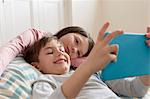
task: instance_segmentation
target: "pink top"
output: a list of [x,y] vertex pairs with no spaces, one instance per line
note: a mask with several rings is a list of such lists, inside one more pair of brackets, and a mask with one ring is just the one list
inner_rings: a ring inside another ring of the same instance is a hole
[[34,29],[29,29],[25,31],[12,40],[8,42],[5,46],[0,47],[0,75],[2,74],[6,67],[9,63],[11,61],[20,53],[22,53],[23,50],[27,47],[34,43],[36,41],[43,37],[43,36],[47,34],[46,32],[40,30]]

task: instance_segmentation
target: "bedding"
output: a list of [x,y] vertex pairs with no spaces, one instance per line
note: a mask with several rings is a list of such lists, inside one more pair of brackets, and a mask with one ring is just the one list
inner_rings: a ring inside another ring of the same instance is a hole
[[37,70],[32,66],[30,64],[26,63],[22,57],[16,57],[7,67],[7,68],[4,72],[0,78],[0,99],[5,99],[9,98],[14,99],[30,99],[31,97],[31,86],[32,82],[38,78],[38,74],[39,74]]
[[[32,94],[31,96],[32,90],[31,85],[33,81],[37,79],[41,73],[35,68],[29,64],[25,62],[23,58],[20,56],[18,57],[17,57],[12,61],[10,63],[7,67],[7,68],[0,78],[0,99],[30,99],[32,98]],[[147,94],[141,99],[150,99],[150,89]],[[138,98],[134,98],[122,97],[122,99],[136,99]]]
[[23,52],[24,49],[27,49],[25,48],[31,45],[36,41],[42,38],[43,36],[48,35],[46,32],[36,29],[32,28],[30,29],[29,29],[20,34],[16,37],[8,42],[8,43],[3,46],[0,47],[0,76],[6,68],[6,67],[9,63],[11,61],[19,54]]

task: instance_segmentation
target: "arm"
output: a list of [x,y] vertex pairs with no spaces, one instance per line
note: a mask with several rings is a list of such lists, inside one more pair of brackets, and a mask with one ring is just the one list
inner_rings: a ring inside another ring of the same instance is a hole
[[139,78],[144,85],[146,86],[150,86],[150,75],[146,75],[144,76],[140,76]]
[[19,35],[15,38],[9,42],[4,46],[3,45],[0,49],[0,75],[2,74],[6,67],[9,63],[10,61],[14,59],[14,57],[15,57],[20,53],[28,46],[32,44],[39,39],[44,35],[45,35],[45,32],[42,32],[35,29],[30,29],[26,31]]
[[61,88],[64,95],[67,99],[75,98],[77,96],[81,89],[87,81],[92,74],[98,71],[103,69],[109,62],[116,59],[116,55],[111,54],[109,53],[117,51],[117,45],[110,45],[108,44],[110,40],[114,38],[116,36],[123,33],[121,32],[123,31],[117,31],[112,33],[106,37],[104,39],[104,34],[109,25],[109,23],[106,23],[102,28],[100,32],[99,33],[97,41],[94,47],[89,55],[85,61],[78,67],[73,75],[67,80],[62,84]]
[[129,78],[114,80],[104,82],[116,93],[121,96],[138,97],[143,97],[147,92],[149,87],[146,86],[141,82],[142,81],[137,78],[139,77],[132,77],[134,78]]

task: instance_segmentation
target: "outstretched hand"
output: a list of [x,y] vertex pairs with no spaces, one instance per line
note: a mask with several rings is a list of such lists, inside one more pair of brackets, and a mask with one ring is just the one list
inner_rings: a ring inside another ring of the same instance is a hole
[[113,51],[113,53],[117,53],[118,49],[118,45],[117,44],[109,45],[109,42],[114,38],[119,35],[123,33],[123,31],[119,30],[113,32],[106,36],[105,37],[105,33],[108,27],[109,27],[109,23],[107,23],[109,22],[105,23],[99,32],[96,43],[93,48],[91,52],[87,58],[87,60],[90,64],[91,69],[93,73],[97,72],[97,71],[101,70],[111,61],[112,61],[116,60],[117,56],[116,54],[111,54]]

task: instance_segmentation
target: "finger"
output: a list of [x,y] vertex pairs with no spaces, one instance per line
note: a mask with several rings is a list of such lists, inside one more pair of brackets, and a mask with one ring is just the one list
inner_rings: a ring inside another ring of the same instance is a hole
[[106,36],[104,40],[105,44],[107,44],[114,38],[119,35],[123,34],[123,31],[122,30],[119,30],[115,31],[110,34]]
[[[108,52],[112,55],[116,55],[114,56],[117,57],[119,49],[119,46],[116,44],[114,44],[109,47],[110,51],[109,49],[110,52]],[[112,61],[115,61],[113,62],[117,61],[117,58],[112,58]]]
[[117,60],[117,55],[113,54],[110,54],[109,56],[111,61],[114,62],[118,61]]
[[148,27],[147,28],[147,33],[149,33],[150,31],[150,26]]
[[118,54],[119,47],[118,44],[114,44],[110,45],[108,49],[108,53],[116,55]]
[[117,55],[119,50],[119,45],[118,44],[114,44],[110,46],[110,53],[113,54]]
[[97,39],[97,41],[99,41],[103,40],[104,35],[106,31],[109,26],[109,22],[106,22],[103,26],[99,32]]
[[146,33],[146,37],[149,38],[150,38],[150,32],[148,33]]
[[146,40],[147,45],[150,47],[150,40]]
[[105,50],[108,55],[116,55],[117,56],[119,48],[118,44],[113,44],[111,45],[106,47]]

